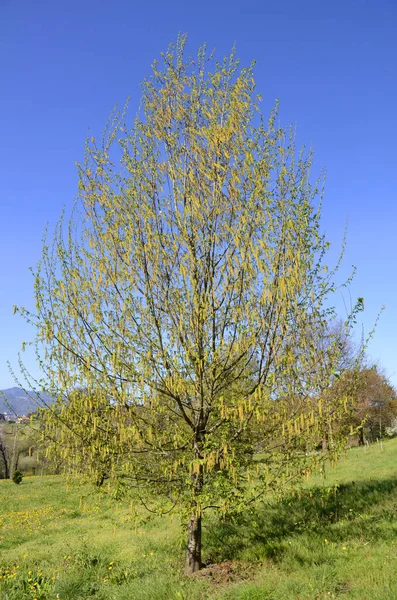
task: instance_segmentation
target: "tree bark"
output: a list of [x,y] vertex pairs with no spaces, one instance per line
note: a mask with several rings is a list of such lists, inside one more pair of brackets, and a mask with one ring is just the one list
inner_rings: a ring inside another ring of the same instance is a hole
[[329,431],[328,435],[329,445],[332,450],[334,447],[334,441],[333,432],[332,430],[331,423],[328,423],[328,427]]
[[202,564],[201,559],[201,550],[202,528],[202,516],[193,515],[190,519],[189,524],[188,535],[187,550],[185,568],[185,575],[191,575],[201,569]]
[[15,431],[13,448],[11,457],[10,462],[10,478],[12,478],[14,474],[18,467],[19,456],[20,452],[18,451],[17,450],[17,440],[18,428],[16,423],[15,425]]
[[362,426],[359,430],[359,446],[363,446],[366,445],[366,438],[365,434],[364,429]]
[[[188,534],[187,549],[185,567],[185,574],[190,576],[202,568],[201,553],[202,531],[202,519],[201,512],[197,509],[198,505],[197,500],[203,488],[204,479],[203,478],[203,465],[199,463],[198,471],[192,472],[192,485],[191,490],[193,497],[191,507],[191,515],[188,527]],[[201,421],[196,429],[196,434],[194,444],[194,455],[196,459],[202,459],[202,445],[204,437],[203,432],[204,426]]]
[[4,470],[4,476],[5,480],[10,478],[9,465],[8,461],[7,450],[5,446],[1,440],[0,441],[0,454],[3,460]]

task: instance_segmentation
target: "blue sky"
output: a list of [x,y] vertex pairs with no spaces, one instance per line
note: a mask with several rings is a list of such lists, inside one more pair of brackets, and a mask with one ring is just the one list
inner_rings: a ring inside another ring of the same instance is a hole
[[[373,360],[378,360],[397,386],[397,253],[396,249],[397,203],[396,193],[397,87],[397,5],[395,0],[335,0],[331,2],[285,0],[188,2],[175,0],[143,2],[128,0],[70,0],[61,3],[50,0],[0,0],[0,225],[0,271],[2,290],[0,297],[0,389],[15,385],[5,363],[8,359],[15,365],[22,342],[31,339],[33,333],[18,316],[13,316],[13,304],[33,307],[33,279],[28,269],[39,261],[44,224],[55,225],[63,205],[71,206],[78,185],[75,162],[82,159],[85,136],[101,134],[112,107],[130,96],[133,111],[139,103],[139,82],[150,73],[150,64],[180,31],[188,33],[188,49],[192,54],[204,41],[221,58],[235,41],[242,64],[256,59],[257,90],[263,95],[263,110],[267,113],[279,97],[281,124],[296,124],[299,141],[314,145],[316,154],[315,169],[328,168],[322,223],[336,255],[348,217],[348,241],[344,264],[344,274],[355,264],[358,274],[343,300],[348,304],[360,295],[366,300],[362,323],[367,331],[371,328],[382,305],[386,307],[368,351]],[[36,369],[27,354],[28,368]],[[336,303],[344,306],[340,294]]]

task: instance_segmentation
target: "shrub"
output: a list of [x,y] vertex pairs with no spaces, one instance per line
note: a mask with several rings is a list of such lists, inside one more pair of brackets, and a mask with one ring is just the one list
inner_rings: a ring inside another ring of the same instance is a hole
[[23,477],[22,473],[18,470],[16,470],[13,475],[12,479],[14,483],[19,485],[21,482],[23,478]]

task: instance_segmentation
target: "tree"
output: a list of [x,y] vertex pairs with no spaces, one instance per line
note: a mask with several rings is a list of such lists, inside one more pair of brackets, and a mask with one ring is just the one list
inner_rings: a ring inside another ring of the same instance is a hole
[[[332,353],[335,345],[338,349],[338,355],[335,361],[331,379],[331,384],[328,389],[324,391],[322,402],[329,403],[328,418],[323,420],[322,449],[325,451],[329,445],[333,446],[336,431],[344,431],[347,435],[350,427],[346,419],[353,409],[352,399],[355,398],[358,377],[364,361],[366,344],[364,339],[360,344],[355,343],[346,328],[346,324],[341,320],[329,322],[326,332],[322,332],[322,337],[316,341],[320,350],[319,354],[321,364],[321,357]],[[336,398],[342,398],[349,399],[349,407],[341,414],[335,401]],[[358,305],[363,301],[359,298]],[[327,368],[327,360],[324,367]],[[318,368],[322,368],[320,363]]]
[[356,379],[355,392],[353,396],[353,410],[351,423],[358,432],[360,445],[364,445],[367,441],[374,441],[386,435],[386,429],[392,425],[393,419],[397,413],[397,395],[396,391],[376,365],[372,365],[362,369]]
[[5,442],[1,437],[0,440],[0,456],[3,467],[2,470],[2,474],[6,480],[10,478],[10,454],[9,449]]
[[353,364],[349,359],[346,364],[348,368],[339,376],[335,379],[326,394],[332,403],[334,397],[349,397],[349,415],[343,415],[342,420],[336,419],[333,426],[333,430],[341,428],[350,428],[350,433],[357,435],[359,446],[388,435],[388,431],[397,412],[397,393],[386,377],[376,365],[370,366],[362,359]]
[[[329,272],[323,262],[329,245],[319,230],[320,208],[317,185],[309,182],[312,153],[296,152],[293,133],[279,128],[275,110],[266,123],[259,110],[260,97],[255,96],[253,66],[241,69],[234,53],[215,65],[202,47],[196,60],[184,58],[184,36],[153,64],[153,76],[143,83],[141,112],[129,126],[126,111],[113,113],[100,144],[93,138],[87,142],[84,164],[79,165],[79,195],[69,222],[60,219],[52,244],[44,243],[42,259],[35,273],[36,314],[18,309],[36,328],[35,346],[45,375],[39,385],[58,399],[42,416],[51,453],[58,449],[68,466],[91,473],[99,484],[108,477],[108,485],[131,494],[152,511],[179,509],[188,525],[186,573],[200,569],[202,514],[210,507],[224,514],[259,500],[268,489],[290,484],[316,465],[320,457],[313,450],[330,412],[344,412],[347,399],[336,396],[331,404],[322,401],[341,353],[337,343],[328,344],[326,353],[318,343],[334,314],[328,300],[335,288],[335,270]],[[341,440],[336,437],[329,452],[337,453]]]
[[27,454],[33,442],[27,438],[23,431],[21,432],[18,424],[13,424],[13,427],[6,430],[0,431],[0,465],[3,465],[0,469],[0,476],[6,478],[4,479],[12,478],[14,473],[18,468],[19,463],[21,456]]

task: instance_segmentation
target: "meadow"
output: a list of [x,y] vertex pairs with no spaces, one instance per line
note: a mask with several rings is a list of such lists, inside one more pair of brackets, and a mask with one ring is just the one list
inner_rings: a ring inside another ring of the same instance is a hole
[[177,518],[170,516],[137,522],[128,503],[118,503],[87,486],[73,485],[61,476],[26,477],[19,486],[8,480],[0,480],[0,600],[208,600],[318,600],[322,599],[395,600],[397,596],[397,439],[363,448],[350,449],[333,469],[328,469],[324,477],[317,475],[307,483],[299,494],[270,499],[259,512],[249,512],[228,523],[219,523],[213,515],[204,522],[204,560],[208,566],[190,579],[183,576],[184,543]]

